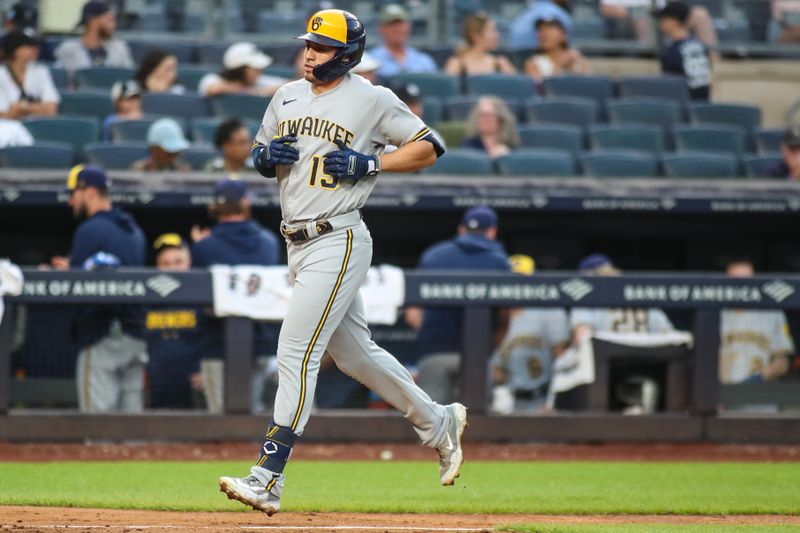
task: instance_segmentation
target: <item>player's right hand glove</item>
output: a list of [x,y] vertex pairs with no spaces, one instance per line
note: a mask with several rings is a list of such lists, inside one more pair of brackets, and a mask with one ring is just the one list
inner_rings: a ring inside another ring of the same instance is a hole
[[286,135],[274,138],[268,145],[258,145],[254,147],[251,153],[255,169],[265,177],[275,177],[275,165],[291,165],[299,159],[299,153],[297,149],[290,144],[297,141],[297,137],[293,135]]

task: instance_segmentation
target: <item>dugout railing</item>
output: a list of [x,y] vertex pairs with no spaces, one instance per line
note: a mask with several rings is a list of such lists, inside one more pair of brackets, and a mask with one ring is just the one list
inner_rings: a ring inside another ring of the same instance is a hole
[[[800,275],[781,275],[731,278],[715,274],[628,274],[617,277],[581,277],[571,273],[538,274],[532,277],[498,274],[476,274],[465,271],[442,272],[411,270],[405,272],[406,306],[462,306],[464,325],[461,382],[462,400],[479,419],[476,437],[486,439],[649,440],[753,439],[771,441],[800,441],[800,418],[783,415],[760,418],[717,416],[720,395],[718,376],[719,314],[721,308],[800,309]],[[487,387],[487,355],[492,351],[491,310],[497,307],[578,307],[593,307],[678,309],[692,311],[694,340],[688,367],[688,411],[635,419],[599,413],[535,417],[539,428],[519,425],[532,417],[481,415],[485,411]],[[20,297],[6,297],[7,312],[0,328],[0,439],[59,439],[108,434],[123,438],[175,438],[185,425],[187,438],[233,438],[247,434],[245,429],[262,423],[264,416],[248,416],[253,327],[249,318],[225,317],[226,416],[195,414],[180,417],[151,411],[140,415],[89,415],[9,410],[10,351],[14,305],[68,304],[211,305],[212,284],[209,272],[172,273],[146,269],[135,269],[106,272],[24,270],[26,284]],[[315,435],[321,438],[341,437],[336,419],[371,421],[354,430],[361,440],[405,440],[409,435],[382,413],[359,412],[346,414],[334,413]]]

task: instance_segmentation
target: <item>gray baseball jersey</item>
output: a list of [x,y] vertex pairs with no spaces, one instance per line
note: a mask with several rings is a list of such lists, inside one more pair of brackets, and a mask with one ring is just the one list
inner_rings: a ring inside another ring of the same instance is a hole
[[295,134],[298,139],[294,146],[299,150],[299,160],[291,165],[278,165],[276,172],[280,187],[280,199],[284,221],[289,224],[326,218],[350,212],[363,207],[379,176],[367,177],[357,180],[338,180],[323,173],[323,157],[338,148],[334,141],[338,138],[355,151],[370,155],[381,154],[387,145],[400,146],[425,136],[429,131],[421,119],[412,113],[388,88],[373,85],[359,75],[348,73],[337,87],[318,96],[312,92],[310,83],[302,79],[283,85],[271,100],[255,139],[257,143],[267,144],[276,136]]
[[669,319],[660,309],[600,308],[573,308],[570,317],[570,323],[573,328],[578,325],[588,325],[595,331],[627,333],[659,333],[672,331],[674,328]]
[[721,312],[720,379],[722,383],[738,383],[754,375],[762,374],[773,356],[790,354],[795,350],[784,312],[777,310],[736,310],[726,309]]

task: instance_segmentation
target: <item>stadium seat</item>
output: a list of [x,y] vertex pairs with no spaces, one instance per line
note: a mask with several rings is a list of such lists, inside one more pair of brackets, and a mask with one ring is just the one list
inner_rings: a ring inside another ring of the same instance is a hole
[[[260,46],[261,50],[272,58],[274,62],[273,65],[293,66],[296,57],[298,53],[302,48],[302,43],[290,39],[285,42],[276,43]],[[301,27],[305,27],[306,22],[301,23]]]
[[197,65],[178,65],[178,82],[182,85],[189,91],[196,92],[200,81],[206,74],[219,70],[213,66]]
[[461,149],[457,148],[448,150],[445,155],[439,158],[434,165],[425,169],[424,173],[437,174],[480,175],[489,175],[493,174],[492,161],[486,154],[481,151],[469,149]]
[[516,151],[504,156],[499,157],[494,161],[500,175],[551,176],[576,176],[576,170],[575,158],[569,150],[548,149],[526,149]]
[[541,100],[525,102],[525,114],[529,123],[547,122],[574,125],[585,129],[592,123],[598,121],[598,108],[596,103],[590,99],[573,97],[554,97]]
[[244,118],[263,117],[272,97],[242,94],[228,94],[214,97],[210,99],[210,104],[214,116],[226,118],[233,117]]
[[463,121],[449,121],[436,124],[436,130],[441,136],[447,147],[458,147],[464,139],[466,134],[466,123]]
[[689,92],[684,78],[667,76],[658,76],[656,77],[626,77],[618,81],[618,86],[620,97],[626,98],[639,97],[664,99],[676,101],[683,109],[689,100]]
[[157,119],[155,118],[145,118],[134,120],[127,120],[114,123],[110,125],[111,138],[113,142],[145,142],[147,138],[147,132],[149,128]]
[[755,136],[757,151],[760,154],[780,151],[784,130],[782,129],[760,129],[756,131]]
[[26,119],[22,122],[30,132],[36,141],[51,141],[62,142],[70,144],[76,153],[80,152],[84,145],[99,140],[99,125],[96,119],[88,117],[39,117]]
[[[208,118],[200,118],[192,120],[190,130],[193,141],[200,144],[213,145],[215,132],[217,128],[223,119],[216,117],[210,117]],[[247,119],[242,119],[242,121],[248,129],[254,138],[260,126],[260,120],[249,118]]]
[[445,74],[433,73],[402,73],[391,78],[390,85],[394,87],[411,83],[415,84],[420,90],[421,96],[426,97],[435,96],[441,98],[446,98],[460,94],[460,82],[459,78]]
[[209,115],[207,103],[203,97],[195,94],[146,93],[142,97],[142,107],[144,112],[148,114],[187,118]]
[[726,154],[702,152],[671,154],[662,156],[662,163],[665,175],[672,178],[731,178],[740,176],[738,159],[732,155]]
[[661,126],[665,133],[670,133],[675,124],[682,122],[682,113],[679,104],[675,101],[641,98],[633,98],[629,99],[612,99],[607,102],[608,121],[615,124],[624,123],[635,123]]
[[610,78],[603,76],[557,76],[544,79],[543,86],[545,95],[549,97],[577,97],[590,99],[594,100],[601,112],[604,109],[606,101],[614,96],[614,84]]
[[71,144],[62,142],[37,142],[31,146],[17,146],[0,149],[0,167],[27,168],[49,168],[68,169],[73,165],[75,153]]
[[443,100],[443,113],[446,120],[451,121],[466,121],[468,118],[470,113],[477,102],[479,97],[470,95],[465,96],[461,95],[449,97]]
[[642,152],[657,156],[664,150],[663,133],[661,128],[657,126],[635,125],[592,125],[589,130],[589,142],[592,150],[628,150]]
[[574,18],[572,33],[575,37],[576,44],[580,47],[580,41],[601,40],[605,38],[606,30],[606,25],[605,20],[599,16],[589,17]]
[[743,161],[747,177],[755,178],[759,178],[763,177],[785,179],[787,176],[777,176],[771,175],[770,171],[780,166],[783,161],[782,154],[779,152],[775,153],[767,153],[759,155],[751,155],[743,157]]
[[222,64],[224,54],[227,49],[232,43],[228,42],[205,42],[197,45],[196,51],[199,64],[202,65],[212,66],[214,70],[219,70]]
[[447,60],[454,54],[454,49],[452,45],[444,44],[438,44],[431,46],[426,46],[421,48],[422,51],[430,55],[434,60],[439,69],[443,69]]
[[295,36],[298,32],[297,28],[305,28],[307,20],[305,12],[301,9],[286,12],[273,10],[263,10],[258,13],[258,19],[257,24],[258,32],[263,35],[274,35]]
[[214,148],[202,146],[192,146],[180,155],[181,160],[189,164],[193,170],[202,170],[208,161],[218,156],[218,152]]
[[535,96],[536,92],[535,86],[532,78],[526,75],[490,74],[491,75],[470,76],[466,78],[466,88],[468,94],[479,96],[490,95],[497,96],[505,100],[514,99],[521,101]]
[[160,49],[176,57],[179,64],[186,64],[194,62],[194,44],[177,42],[163,41],[127,39],[131,53],[136,64],[140,64],[143,58],[150,49]]
[[65,91],[69,84],[69,77],[66,70],[62,68],[54,67],[51,65],[49,68],[51,76],[56,87],[61,92]]
[[66,92],[61,95],[61,102],[59,106],[59,115],[70,115],[93,116],[102,121],[109,115],[115,112],[114,106],[110,98],[109,93],[87,92]]
[[536,148],[568,150],[573,156],[577,156],[585,147],[583,130],[576,126],[561,124],[539,123],[535,124],[519,126],[518,130],[523,148]]
[[674,128],[674,139],[676,151],[697,151],[727,153],[739,156],[744,152],[745,142],[745,131],[739,127],[722,124],[705,124],[703,125],[679,125]]
[[616,178],[635,177],[655,177],[658,172],[658,160],[656,156],[639,151],[621,150],[609,150],[585,154],[580,158],[584,175],[595,177],[612,177]]
[[75,72],[75,81],[79,89],[103,89],[108,90],[118,81],[130,79],[134,74],[134,70],[129,68],[117,67],[91,67],[93,68],[82,69]]
[[693,123],[703,124],[708,123],[727,124],[743,128],[749,133],[754,133],[761,123],[761,111],[759,107],[750,105],[734,104],[698,103],[689,105],[690,117]]
[[130,169],[133,163],[148,156],[148,150],[145,143],[125,143],[121,144],[113,143],[100,143],[88,143],[83,150],[89,163],[102,166],[107,169]]
[[442,121],[444,117],[444,110],[442,102],[438,98],[430,97],[422,98],[423,102],[423,119],[426,124],[435,124]]

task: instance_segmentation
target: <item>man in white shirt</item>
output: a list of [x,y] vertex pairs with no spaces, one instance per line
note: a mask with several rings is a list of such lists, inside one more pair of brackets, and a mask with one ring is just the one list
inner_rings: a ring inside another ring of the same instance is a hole
[[112,38],[116,27],[116,12],[106,3],[96,0],[90,0],[84,5],[81,18],[78,26],[83,26],[83,33],[81,37],[66,40],[57,48],[56,53],[57,64],[72,74],[77,70],[96,66],[101,66],[135,68],[134,62],[127,44],[123,41]]

